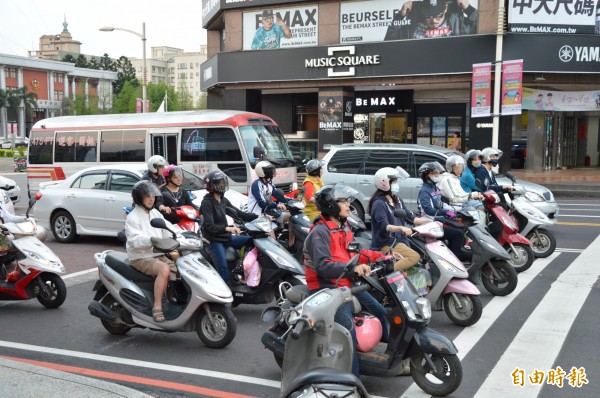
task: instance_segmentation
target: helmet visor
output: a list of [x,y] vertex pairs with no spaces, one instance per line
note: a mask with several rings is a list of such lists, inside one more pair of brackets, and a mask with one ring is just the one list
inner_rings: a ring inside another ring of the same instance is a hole
[[337,184],[333,190],[333,198],[338,202],[351,202],[355,200],[357,196],[358,192],[355,190],[345,185]]
[[402,180],[406,179],[410,177],[409,173],[405,171],[402,167],[398,166],[395,169],[395,174],[393,179],[392,176],[389,176],[391,181],[392,180],[395,179]]

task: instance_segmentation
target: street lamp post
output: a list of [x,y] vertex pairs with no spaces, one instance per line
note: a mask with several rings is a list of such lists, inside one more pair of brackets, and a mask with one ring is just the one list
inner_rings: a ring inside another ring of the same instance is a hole
[[117,30],[124,31],[135,35],[141,38],[143,43],[143,61],[142,84],[142,113],[144,113],[146,105],[147,97],[147,80],[146,57],[146,41],[145,22],[142,23],[142,34],[128,29],[113,27],[103,27],[98,30],[105,32],[111,32]]

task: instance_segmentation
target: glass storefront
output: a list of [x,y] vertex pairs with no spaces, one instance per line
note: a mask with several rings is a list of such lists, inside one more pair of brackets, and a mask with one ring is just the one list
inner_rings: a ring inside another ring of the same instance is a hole
[[[354,114],[354,126],[355,132],[359,131],[358,137],[362,136],[363,143],[407,143],[408,129],[407,114],[371,113],[369,114]],[[356,133],[354,138],[357,138]]]

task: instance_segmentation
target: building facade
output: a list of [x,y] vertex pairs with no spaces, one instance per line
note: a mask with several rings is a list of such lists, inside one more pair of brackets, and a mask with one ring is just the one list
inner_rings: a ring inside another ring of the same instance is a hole
[[[203,0],[202,21],[208,32],[208,59],[202,66],[202,89],[208,91],[208,107],[239,109],[259,112],[273,117],[286,133],[291,147],[299,158],[322,156],[328,145],[340,143],[393,142],[432,144],[464,150],[493,145],[493,117],[471,118],[472,64],[497,62],[497,48],[502,61],[523,59],[522,85],[529,90],[574,97],[581,91],[600,90],[598,35],[591,31],[583,29],[575,34],[521,33],[516,23],[511,24],[511,15],[533,13],[532,5],[510,1],[492,0],[356,1],[225,1]],[[517,116],[499,116],[498,146],[506,153],[504,167],[510,167],[511,144],[523,141],[527,147],[526,168],[574,167],[586,164],[598,164],[598,110],[583,107],[566,110],[533,108]],[[562,47],[585,48],[589,54],[585,61],[564,61],[557,57]],[[541,25],[535,15],[522,26]],[[595,3],[590,10],[584,9],[587,19],[596,12]]]
[[0,54],[0,89],[4,90],[20,88],[26,86],[29,92],[37,94],[37,108],[32,113],[30,118],[26,118],[26,109],[22,105],[18,110],[4,107],[0,109],[0,136],[5,137],[12,133],[16,133],[21,137],[27,136],[32,125],[39,120],[49,117],[61,116],[68,105],[68,99],[74,99],[76,95],[84,95],[88,104],[92,97],[97,98],[99,109],[112,109],[112,82],[117,79],[117,72],[78,68],[71,63],[57,61]]

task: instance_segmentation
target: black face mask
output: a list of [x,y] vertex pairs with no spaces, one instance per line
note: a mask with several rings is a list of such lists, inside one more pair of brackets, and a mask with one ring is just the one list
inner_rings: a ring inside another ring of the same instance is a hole
[[490,160],[490,162],[494,168],[496,166],[500,163],[499,162],[498,160]]

